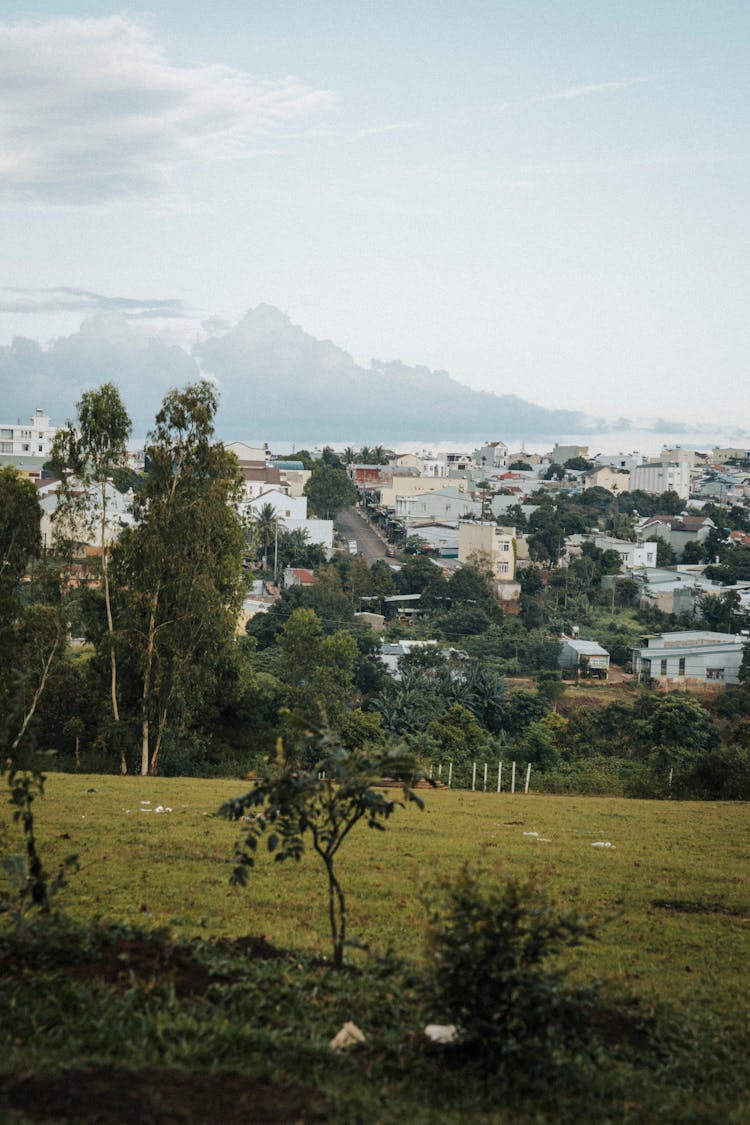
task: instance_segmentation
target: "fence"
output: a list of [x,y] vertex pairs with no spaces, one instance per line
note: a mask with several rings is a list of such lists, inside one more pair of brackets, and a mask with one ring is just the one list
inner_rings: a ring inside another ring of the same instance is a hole
[[[495,786],[494,763],[492,763],[492,776],[490,780],[490,764],[473,762],[470,768],[467,764],[455,770],[453,761],[448,761],[444,772],[444,763],[430,764],[428,777],[432,780],[444,782],[448,788],[469,788],[473,791],[481,790],[487,792],[490,787],[499,793],[503,790],[503,770],[504,764],[502,760],[497,763],[497,774]],[[518,770],[516,761],[510,761],[510,777],[507,791],[514,794],[517,790],[517,775],[520,788],[522,772]],[[526,766],[523,792],[528,794],[532,767],[530,762]],[[481,769],[480,782],[478,787],[478,765]],[[472,776],[469,782],[469,768]]]

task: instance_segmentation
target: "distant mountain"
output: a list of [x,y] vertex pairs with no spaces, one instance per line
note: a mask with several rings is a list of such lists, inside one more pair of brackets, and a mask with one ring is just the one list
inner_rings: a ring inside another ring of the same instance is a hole
[[54,340],[46,349],[34,340],[19,338],[0,350],[0,422],[26,418],[40,406],[59,424],[72,415],[82,390],[111,379],[118,384],[134,422],[135,434],[142,435],[150,428],[161,399],[168,388],[205,376],[215,380],[222,394],[216,432],[225,439],[378,442],[525,437],[530,440],[591,431],[598,423],[577,411],[544,409],[513,394],[499,395],[472,390],[440,371],[375,360],[365,369],[329,340],[321,341],[307,334],[278,309],[262,303],[226,332],[216,328],[189,351],[158,336],[150,336],[119,314],[102,314],[86,319],[77,333]]
[[328,340],[322,341],[310,336],[275,307],[260,304],[223,336],[216,335],[195,346],[194,353],[204,371],[216,378],[223,389],[223,407],[230,410],[234,425],[241,420],[253,432],[273,439],[293,435],[323,440],[384,441],[415,439],[485,438],[493,435],[534,437],[591,430],[592,420],[579,412],[541,408],[514,395],[499,395],[469,389],[443,372],[373,359],[368,369],[357,364],[350,355]]

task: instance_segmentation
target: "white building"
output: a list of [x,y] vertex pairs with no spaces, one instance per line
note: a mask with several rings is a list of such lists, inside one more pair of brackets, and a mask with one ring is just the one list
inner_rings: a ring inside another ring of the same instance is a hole
[[455,487],[448,486],[435,490],[431,490],[409,496],[401,495],[396,496],[395,517],[407,520],[448,520],[455,521],[464,517],[477,517],[481,515],[481,502],[473,500],[464,492]]
[[663,690],[719,691],[728,684],[739,684],[739,673],[747,637],[717,632],[690,630],[649,637],[645,645],[633,651],[633,670],[637,677],[650,679],[652,685]]
[[670,460],[643,464],[633,468],[630,474],[630,492],[639,490],[657,495],[667,491],[674,491],[682,499],[687,501],[690,493],[690,467],[686,460]]
[[0,424],[0,454],[19,456],[49,457],[57,428],[51,425],[50,418],[38,407],[27,423]]
[[505,468],[508,464],[508,447],[503,441],[494,441],[485,444],[473,452],[472,456],[472,460],[476,468]]

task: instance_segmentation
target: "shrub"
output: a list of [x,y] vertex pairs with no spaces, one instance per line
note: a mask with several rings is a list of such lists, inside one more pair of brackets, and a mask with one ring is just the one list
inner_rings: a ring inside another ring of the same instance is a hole
[[461,1041],[481,1057],[502,1061],[531,1049],[547,1060],[561,1048],[579,1045],[587,1034],[587,1021],[581,1018],[581,998],[563,986],[567,969],[550,963],[563,949],[579,945],[584,939],[593,937],[592,925],[574,909],[560,913],[534,875],[527,880],[499,873],[491,878],[465,863],[455,876],[442,880],[435,896],[427,900],[428,920],[427,940],[434,996],[441,1018],[457,1023]]

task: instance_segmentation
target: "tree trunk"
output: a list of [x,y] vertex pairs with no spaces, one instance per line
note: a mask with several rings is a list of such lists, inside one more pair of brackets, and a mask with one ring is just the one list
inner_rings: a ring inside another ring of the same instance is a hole
[[150,776],[157,776],[158,772],[158,764],[163,734],[166,726],[167,714],[167,706],[163,706],[159,719],[157,734],[154,750],[151,756],[148,772]]
[[151,598],[147,639],[147,645],[143,678],[143,687],[141,707],[141,776],[147,776],[149,771],[149,724],[148,711],[155,646],[156,626],[156,616],[160,590],[158,585]]
[[[111,682],[110,684],[112,712],[115,725],[119,724],[120,719],[117,695],[117,669],[113,620],[108,569],[108,559],[105,540],[106,528],[106,478],[101,484],[101,505],[102,517],[100,525],[100,541],[102,574],[109,641]],[[120,746],[120,775],[127,775],[127,763],[124,746]]]

